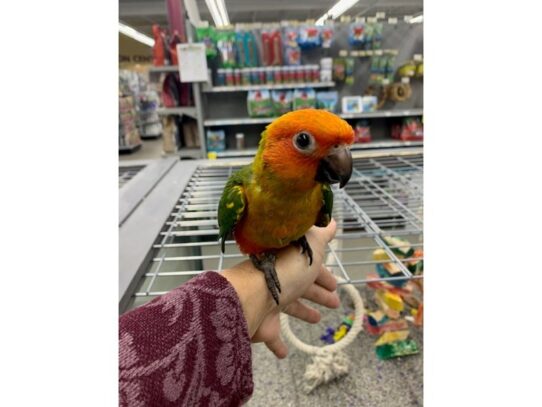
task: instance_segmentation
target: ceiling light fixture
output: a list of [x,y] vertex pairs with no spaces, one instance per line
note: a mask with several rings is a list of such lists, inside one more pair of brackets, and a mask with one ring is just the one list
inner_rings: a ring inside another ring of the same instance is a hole
[[323,15],[316,21],[316,25],[323,25],[327,19],[335,19],[341,15],[357,3],[360,0],[340,0]]
[[205,0],[206,3],[215,24],[218,27],[230,25],[229,17],[225,5],[224,0]]
[[140,32],[129,26],[119,22],[119,32],[129,37],[150,47],[153,47],[155,42],[152,38]]

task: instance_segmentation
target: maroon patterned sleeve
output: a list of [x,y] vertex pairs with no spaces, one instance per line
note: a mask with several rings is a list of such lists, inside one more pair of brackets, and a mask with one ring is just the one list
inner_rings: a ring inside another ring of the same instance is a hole
[[119,386],[121,406],[237,406],[247,401],[253,392],[251,357],[251,347],[247,324],[236,292],[226,279],[216,272],[205,272],[174,290],[121,316],[119,323]]

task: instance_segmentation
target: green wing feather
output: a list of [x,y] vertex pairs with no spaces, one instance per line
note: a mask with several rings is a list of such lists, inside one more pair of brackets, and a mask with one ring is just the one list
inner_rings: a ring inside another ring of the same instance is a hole
[[331,220],[333,208],[333,194],[332,190],[330,186],[326,184],[322,184],[323,203],[315,225],[321,227],[326,227]]
[[225,241],[233,232],[234,227],[241,218],[243,216],[246,202],[245,195],[245,187],[250,181],[252,174],[252,169],[251,165],[247,165],[231,175],[226,184],[221,198],[219,203],[218,212],[219,236],[221,240],[221,249],[224,254],[225,250]]

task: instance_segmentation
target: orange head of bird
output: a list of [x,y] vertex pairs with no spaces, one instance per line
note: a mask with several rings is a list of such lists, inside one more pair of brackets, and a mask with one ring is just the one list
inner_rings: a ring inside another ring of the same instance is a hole
[[354,132],[352,128],[347,122],[336,115],[325,110],[309,109],[302,109],[285,114],[274,121],[266,129],[263,150],[263,160],[266,167],[284,180],[306,185],[316,182],[330,184],[339,183],[341,188],[349,181],[352,171],[352,157],[349,148],[354,139]]

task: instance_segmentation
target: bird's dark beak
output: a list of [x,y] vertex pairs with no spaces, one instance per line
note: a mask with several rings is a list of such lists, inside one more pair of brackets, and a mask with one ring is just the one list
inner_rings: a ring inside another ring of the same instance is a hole
[[346,148],[338,148],[321,160],[318,167],[315,180],[321,183],[325,183],[329,184],[340,183],[340,188],[343,188],[350,179],[352,172],[352,156],[350,150]]

